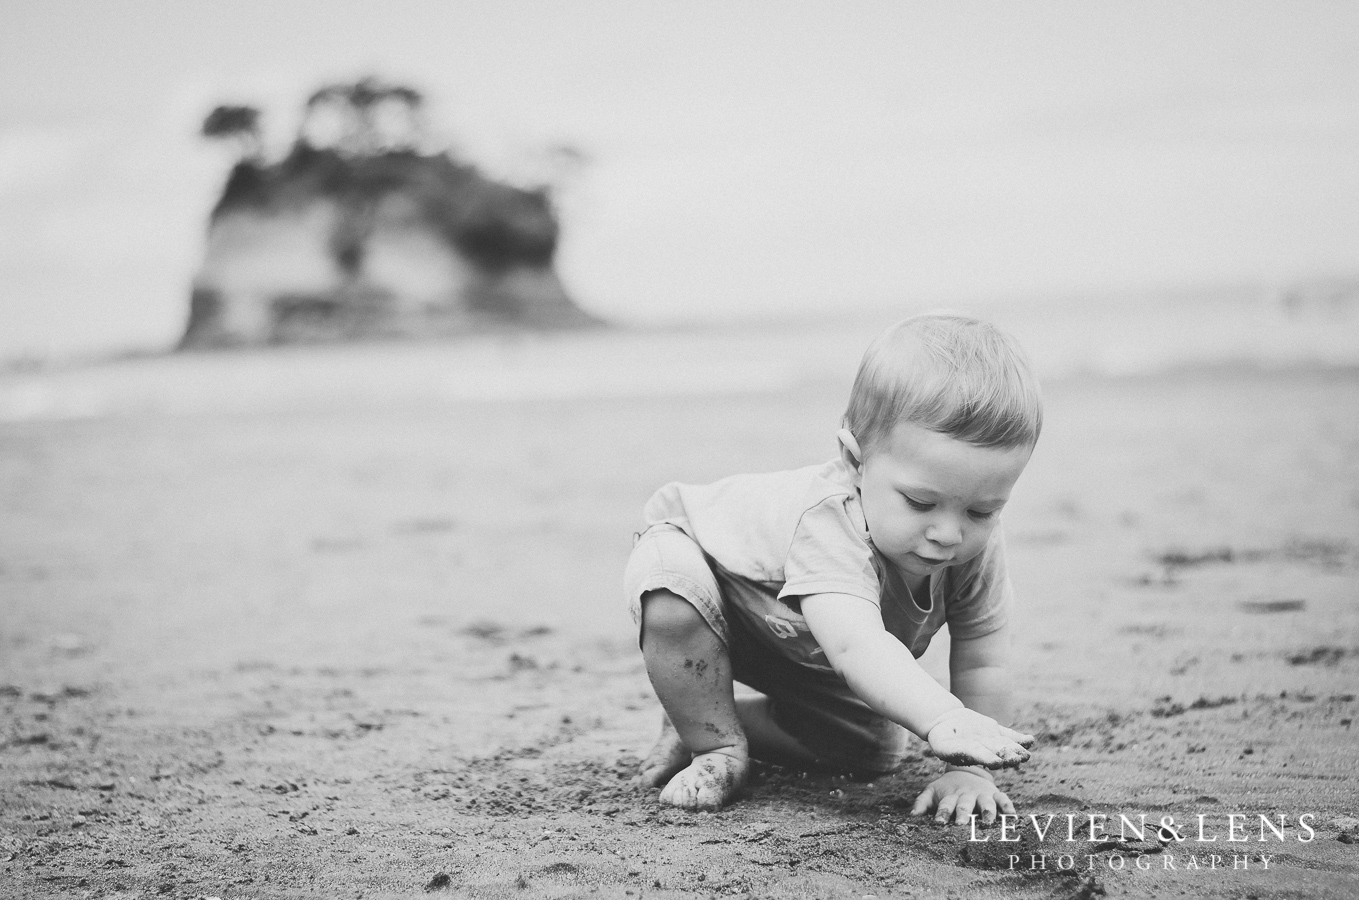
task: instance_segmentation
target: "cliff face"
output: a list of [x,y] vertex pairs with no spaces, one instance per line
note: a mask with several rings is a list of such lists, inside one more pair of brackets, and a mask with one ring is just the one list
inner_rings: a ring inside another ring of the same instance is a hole
[[243,161],[234,168],[211,218],[204,261],[194,280],[189,318],[181,347],[203,347],[399,336],[438,336],[491,327],[575,327],[598,323],[567,296],[552,266],[559,228],[546,194],[496,183],[446,156],[393,151],[367,156],[349,156],[299,143],[290,155],[276,164]]

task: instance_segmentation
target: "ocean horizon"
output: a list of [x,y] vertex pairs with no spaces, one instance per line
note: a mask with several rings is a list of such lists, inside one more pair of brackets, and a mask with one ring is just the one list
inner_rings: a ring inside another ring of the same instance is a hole
[[[15,360],[0,371],[0,422],[21,422],[129,415],[249,414],[379,405],[780,392],[812,385],[848,387],[864,347],[875,333],[897,319],[930,307],[904,303],[899,310],[852,311],[831,315],[606,328],[557,332],[494,332],[438,341],[382,341],[184,353],[153,351],[25,364]],[[993,320],[1020,339],[1042,380],[1147,375],[1180,370],[1240,366],[1268,369],[1359,366],[1359,291],[1344,287],[1307,293],[1225,292],[1096,303],[1075,299],[952,306]]]

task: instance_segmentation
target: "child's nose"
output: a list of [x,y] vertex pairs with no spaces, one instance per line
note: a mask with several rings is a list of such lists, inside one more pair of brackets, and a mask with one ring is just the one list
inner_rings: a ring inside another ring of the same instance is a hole
[[955,523],[949,522],[934,523],[926,529],[925,535],[928,540],[942,546],[952,546],[961,542],[961,530]]

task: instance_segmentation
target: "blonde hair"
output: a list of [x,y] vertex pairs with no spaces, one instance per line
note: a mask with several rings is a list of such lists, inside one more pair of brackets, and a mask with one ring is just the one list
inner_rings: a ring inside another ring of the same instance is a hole
[[974,445],[1006,449],[1036,444],[1042,425],[1042,404],[1039,385],[1023,352],[1013,339],[988,322],[960,314],[941,312],[913,316],[887,329],[870,344],[860,364],[843,422],[866,455],[878,447],[900,421],[908,421]]

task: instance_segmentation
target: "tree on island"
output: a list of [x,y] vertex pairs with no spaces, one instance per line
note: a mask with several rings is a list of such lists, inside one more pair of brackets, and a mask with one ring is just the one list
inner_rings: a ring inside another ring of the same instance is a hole
[[259,160],[263,155],[260,125],[260,112],[257,108],[246,105],[219,105],[208,114],[201,127],[201,134],[208,139],[232,140],[236,142],[240,159]]
[[[320,88],[307,100],[301,132],[302,139],[315,146],[330,146],[350,156],[372,156],[385,151],[414,150],[420,142],[424,131],[422,116],[424,97],[419,90],[408,86],[383,82],[370,76],[351,83],[337,83]],[[332,135],[324,134],[327,130],[339,132]]]

